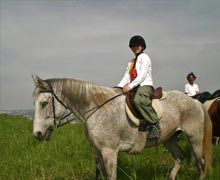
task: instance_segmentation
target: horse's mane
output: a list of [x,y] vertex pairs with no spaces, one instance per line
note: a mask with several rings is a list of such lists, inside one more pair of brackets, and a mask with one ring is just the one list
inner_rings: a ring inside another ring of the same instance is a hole
[[51,86],[56,94],[58,96],[70,105],[74,105],[74,106],[78,111],[79,113],[83,108],[83,107],[87,106],[92,102],[97,106],[102,104],[109,99],[119,93],[118,89],[101,86],[95,84],[87,81],[83,81],[74,79],[69,79],[66,78],[62,79],[50,79],[44,80],[48,83],[52,85]]
[[220,97],[220,89],[216,90],[212,95],[213,100],[215,98]]

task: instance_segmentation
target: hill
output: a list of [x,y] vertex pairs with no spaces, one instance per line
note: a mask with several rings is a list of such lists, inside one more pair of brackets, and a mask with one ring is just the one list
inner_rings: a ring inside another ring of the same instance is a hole
[[22,116],[31,120],[35,119],[34,118],[34,109],[24,109],[20,110],[0,110],[0,114],[6,114],[14,116]]

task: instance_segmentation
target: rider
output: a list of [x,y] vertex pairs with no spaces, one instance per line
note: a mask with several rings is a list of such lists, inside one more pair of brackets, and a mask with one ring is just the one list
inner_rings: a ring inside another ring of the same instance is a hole
[[194,83],[194,82],[196,78],[196,77],[193,72],[192,72],[188,74],[187,77],[188,82],[189,83],[185,84],[185,94],[186,94],[191,97],[195,96],[195,95],[199,94],[199,89],[198,85]]
[[143,52],[146,48],[146,43],[142,36],[137,35],[130,38],[129,46],[134,54],[135,54],[135,58],[128,64],[127,70],[124,75],[118,86],[122,88],[123,93],[127,93],[132,90],[136,91],[134,99],[134,104],[136,108],[144,118],[140,120],[140,124],[138,129],[140,132],[144,132],[149,131],[149,138],[158,138],[160,135],[160,130],[159,119],[157,115],[152,107],[152,101],[151,97],[154,90],[153,85],[152,75],[151,71],[152,71],[151,61],[148,55]]

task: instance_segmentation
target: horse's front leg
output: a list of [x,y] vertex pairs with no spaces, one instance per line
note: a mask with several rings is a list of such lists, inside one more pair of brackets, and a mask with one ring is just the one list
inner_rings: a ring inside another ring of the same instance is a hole
[[117,161],[118,151],[108,148],[103,148],[101,151],[101,156],[102,154],[103,161],[105,168],[106,175],[108,180],[116,180],[117,178]]
[[95,147],[94,149],[95,154],[96,166],[96,180],[101,180],[106,179],[103,177],[106,177],[105,168],[103,161],[103,159],[101,155],[97,149]]

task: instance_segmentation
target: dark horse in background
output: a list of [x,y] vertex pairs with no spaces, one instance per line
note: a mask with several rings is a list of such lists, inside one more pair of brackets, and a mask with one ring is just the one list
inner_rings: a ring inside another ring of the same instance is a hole
[[216,90],[212,95],[209,91],[203,92],[192,97],[198,100],[202,103],[204,104],[208,111],[212,122],[213,128],[213,143],[218,144],[220,135],[220,89],[218,90]]

